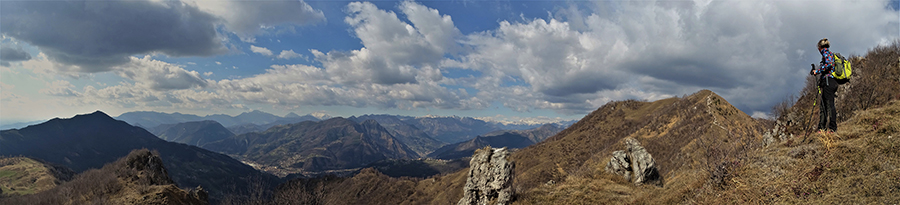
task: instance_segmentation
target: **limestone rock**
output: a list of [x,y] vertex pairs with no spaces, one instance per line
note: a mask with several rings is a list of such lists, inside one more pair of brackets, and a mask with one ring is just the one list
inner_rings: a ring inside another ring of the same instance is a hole
[[506,204],[510,201],[512,193],[511,187],[513,164],[506,159],[510,154],[506,148],[494,149],[487,147],[476,151],[470,162],[469,174],[464,189],[464,195],[457,204],[460,205],[478,205],[487,204],[491,202],[496,202],[496,204]]
[[[785,130],[788,125],[794,121],[789,120],[786,122],[781,120],[777,120],[774,127],[772,130],[768,130],[764,133],[763,138],[763,145],[768,146],[776,143],[779,141],[784,141],[789,139],[793,137],[793,135],[786,135]],[[787,118],[794,116],[789,114]]]
[[624,150],[618,150],[613,152],[613,155],[606,167],[606,170],[610,172],[624,177],[626,181],[631,181],[632,171],[631,165],[631,161],[628,156],[627,152]]
[[660,186],[662,185],[662,179],[652,155],[634,138],[625,138],[626,150],[618,150],[613,152],[613,155],[605,169],[608,172],[623,176],[626,180],[631,181],[637,185],[648,183]]

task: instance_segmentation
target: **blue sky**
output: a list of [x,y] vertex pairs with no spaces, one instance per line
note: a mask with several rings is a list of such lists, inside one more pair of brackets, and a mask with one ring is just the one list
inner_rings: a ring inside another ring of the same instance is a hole
[[[63,117],[100,110],[115,116],[128,111],[150,111],[234,115],[254,109],[277,114],[319,112],[339,116],[386,113],[404,115],[456,115],[498,120],[530,120],[545,121],[578,119],[609,101],[629,99],[653,100],[690,94],[703,89],[711,89],[745,112],[761,118],[773,105],[800,90],[809,64],[819,60],[813,43],[827,36],[839,52],[860,55],[875,46],[895,41],[900,34],[898,1],[430,1],[225,1],[193,0],[171,1],[0,1],[0,47],[0,124]],[[843,13],[843,17],[820,13]]]

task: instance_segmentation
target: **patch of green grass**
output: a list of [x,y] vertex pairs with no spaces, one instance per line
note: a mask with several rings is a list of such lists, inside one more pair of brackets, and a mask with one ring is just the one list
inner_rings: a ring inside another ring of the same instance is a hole
[[10,178],[14,177],[17,173],[17,172],[9,170],[0,170],[0,178],[5,178],[9,177]]

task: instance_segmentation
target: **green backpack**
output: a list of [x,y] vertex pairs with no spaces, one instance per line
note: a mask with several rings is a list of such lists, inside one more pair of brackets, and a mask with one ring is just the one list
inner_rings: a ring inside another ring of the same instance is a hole
[[852,73],[851,62],[849,61],[843,56],[839,53],[833,53],[834,63],[834,70],[833,75],[839,84],[844,84],[850,81],[850,78]]

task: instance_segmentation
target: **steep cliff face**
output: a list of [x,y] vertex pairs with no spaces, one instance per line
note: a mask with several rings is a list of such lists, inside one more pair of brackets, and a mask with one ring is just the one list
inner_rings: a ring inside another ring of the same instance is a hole
[[477,150],[471,160],[470,165],[469,173],[464,190],[464,195],[457,204],[460,205],[474,205],[489,204],[493,202],[496,204],[505,204],[509,203],[512,195],[511,185],[513,164],[507,159],[510,154],[506,148],[493,149],[489,147]]

